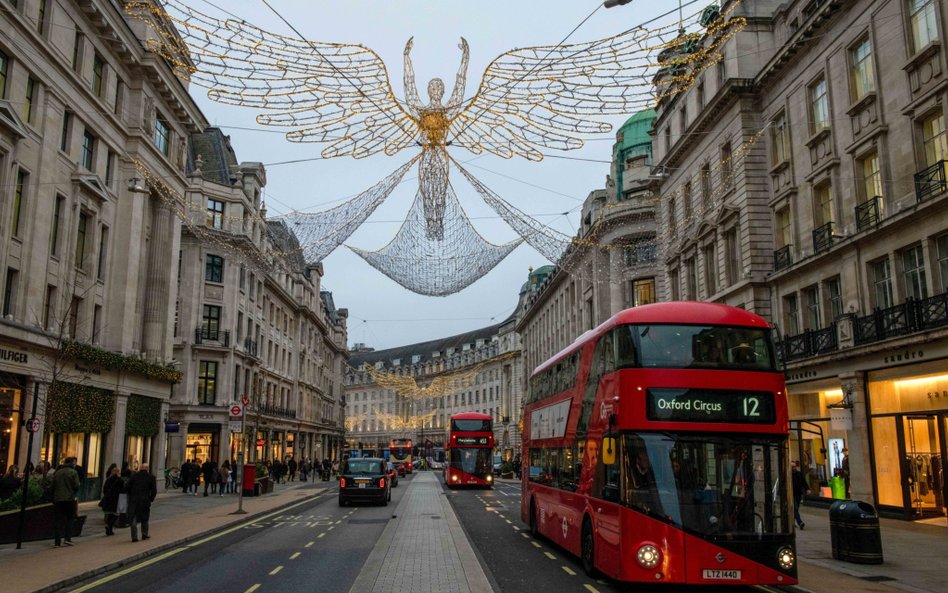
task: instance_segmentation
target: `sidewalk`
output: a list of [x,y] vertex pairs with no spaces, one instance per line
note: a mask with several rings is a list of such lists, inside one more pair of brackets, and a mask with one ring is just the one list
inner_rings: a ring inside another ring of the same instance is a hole
[[[492,589],[434,472],[418,472],[410,482],[406,493],[392,515],[395,520],[389,522],[348,593],[492,593]],[[399,566],[399,570],[381,570],[386,567]]]
[[163,484],[159,480],[159,494],[152,507],[150,526],[150,539],[131,542],[129,528],[116,529],[116,536],[105,537],[103,513],[95,500],[79,504],[79,514],[87,517],[81,536],[74,538],[75,545],[71,547],[53,548],[52,540],[25,542],[19,551],[14,544],[0,546],[0,574],[16,576],[4,580],[3,593],[20,593],[53,591],[186,543],[258,515],[274,511],[320,493],[336,482],[291,482],[275,485],[273,493],[257,497],[243,497],[243,508],[247,514],[235,515],[239,500],[236,494],[202,496],[203,486],[199,489],[199,496],[185,495],[179,490],[163,492]]
[[884,563],[880,565],[861,565],[832,559],[828,509],[802,506],[801,513],[806,529],[796,531],[799,566],[800,588],[817,593],[881,592],[888,593],[899,590],[915,593],[943,593],[948,590],[948,572],[945,568],[945,562],[948,557],[948,521],[943,520],[940,524],[928,524],[880,518],[880,529],[883,548]]

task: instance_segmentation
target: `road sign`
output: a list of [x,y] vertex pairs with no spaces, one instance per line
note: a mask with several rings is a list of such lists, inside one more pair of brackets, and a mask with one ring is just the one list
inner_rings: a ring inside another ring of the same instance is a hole
[[241,397],[241,404],[244,406],[248,406],[250,402],[249,397],[245,395]]
[[241,427],[242,421],[237,421],[232,420],[229,422],[230,432],[235,433],[243,432]]
[[238,417],[242,414],[242,410],[241,406],[237,405],[233,405],[230,409],[230,413],[231,417]]
[[40,422],[38,418],[34,417],[28,419],[26,423],[26,428],[28,432],[35,433],[39,431],[40,427]]

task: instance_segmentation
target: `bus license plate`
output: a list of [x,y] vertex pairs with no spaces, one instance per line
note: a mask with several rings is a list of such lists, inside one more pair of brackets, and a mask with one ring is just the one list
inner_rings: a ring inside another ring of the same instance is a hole
[[703,579],[721,580],[741,580],[741,570],[732,570],[710,569],[703,569],[702,576]]

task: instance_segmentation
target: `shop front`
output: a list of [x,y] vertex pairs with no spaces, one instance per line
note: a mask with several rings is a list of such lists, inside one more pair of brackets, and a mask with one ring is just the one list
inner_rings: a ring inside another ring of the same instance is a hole
[[219,459],[220,445],[221,425],[214,423],[193,423],[188,425],[188,430],[185,447],[186,449],[186,458],[200,464],[209,459],[216,461]]
[[[833,377],[800,383],[788,386],[790,427],[790,459],[798,462],[810,488],[809,498],[826,499],[846,497],[848,464],[844,464],[848,433],[847,429],[832,418],[834,411],[844,404],[844,397],[839,378]],[[835,492],[831,486],[838,485]]]
[[869,372],[868,385],[873,455],[873,470],[877,502],[881,510],[903,514],[906,518],[921,519],[946,516],[948,493],[944,472],[948,448],[948,359]]
[[0,373],[0,475],[4,475],[8,467],[16,464],[19,457],[19,446],[24,417],[29,413],[24,410],[26,403],[24,398],[26,381],[26,376],[5,373]]

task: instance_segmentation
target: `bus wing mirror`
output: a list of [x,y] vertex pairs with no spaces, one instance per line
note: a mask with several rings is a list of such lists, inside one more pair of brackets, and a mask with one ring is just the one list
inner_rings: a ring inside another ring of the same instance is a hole
[[607,437],[603,439],[602,446],[602,455],[603,463],[607,465],[613,465],[616,461],[616,439],[613,437]]

